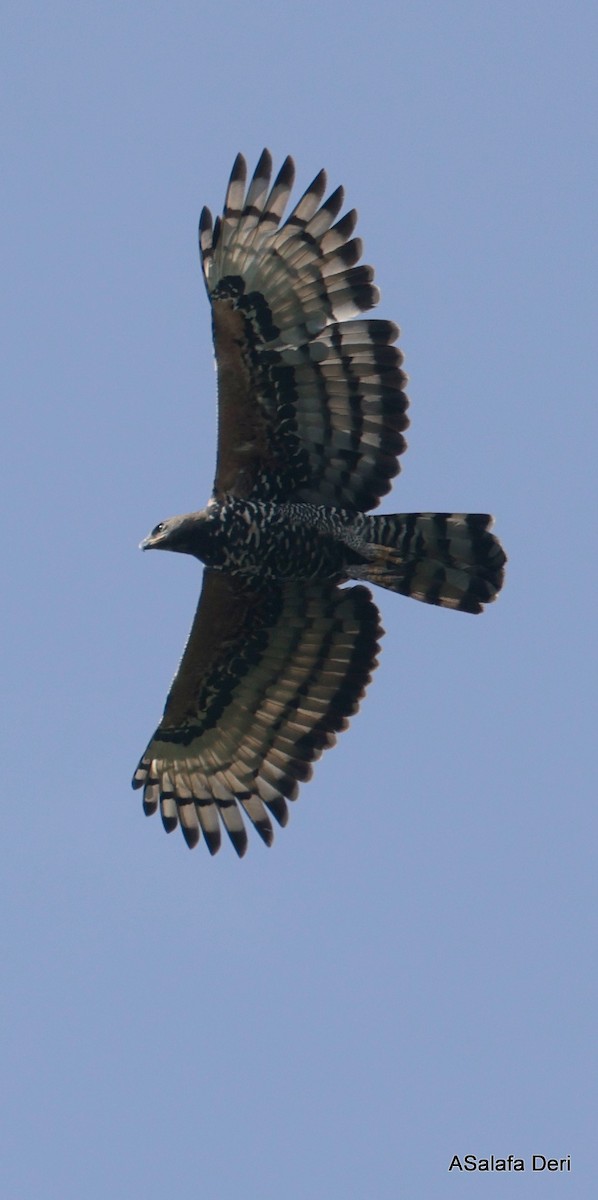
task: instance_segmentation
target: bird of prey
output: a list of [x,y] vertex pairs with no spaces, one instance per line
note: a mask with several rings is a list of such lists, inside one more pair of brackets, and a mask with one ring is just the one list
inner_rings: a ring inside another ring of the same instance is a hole
[[160,522],[140,546],[189,554],[205,564],[203,586],[190,635],[160,722],[134,774],[133,787],[142,789],[145,814],[159,810],[167,832],[179,825],[189,848],[203,837],[211,855],[219,849],[223,825],[239,857],[248,846],[245,816],[268,846],[273,839],[272,816],[283,827],[300,784],[312,776],[312,764],[334,741],[358,706],[377,661],[381,629],[378,609],[364,584],[341,586],[350,581],[365,581],[433,605],[477,613],[498,595],[506,556],[490,530],[489,515],[442,513],[370,515],[398,472],[407,424],[402,355],[394,344],[400,331],[391,321],[363,317],[380,299],[371,267],[359,264],[362,242],[353,236],[357,215],[353,209],[339,219],[344,193],[339,187],[324,200],[327,178],[322,170],[281,224],[294,179],[294,161],[288,156],[272,184],[272,156],[264,150],[248,187],[245,159],[236,156],[221,218],[203,208],[199,228],[201,262],[211,310],[218,383],[218,445],[214,488],[206,508]]

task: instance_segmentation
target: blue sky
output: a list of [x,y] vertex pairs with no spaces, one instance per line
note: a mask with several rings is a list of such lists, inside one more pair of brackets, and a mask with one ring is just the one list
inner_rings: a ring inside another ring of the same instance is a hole
[[[15,1200],[103,1200],[107,1197],[389,1200],[469,1195],[596,1195],[595,541],[596,11],[588,3],[415,3],[204,6],[190,3],[23,3],[7,8],[1,53],[5,102],[4,313],[4,617],[3,1121],[2,1194]],[[386,632],[381,662],[360,715],[318,769],[270,851],[255,838],[242,863],[226,845],[214,860],[146,819],[128,781],[159,715],[192,618],[201,573],[190,559],[137,553],[138,542],[159,519],[203,505],[210,491],[215,455],[215,391],[208,313],[195,248],[200,205],[218,210],[237,149],[254,162],[263,146],[295,156],[301,189],[325,165],[332,185],[343,182],[383,294],[379,314],[400,322],[412,403],[408,455],[386,508],[493,511],[511,563],[500,602],[475,620],[378,592]],[[453,1154],[524,1157],[524,1174],[472,1176],[447,1171]],[[570,1175],[531,1174],[531,1154],[573,1158]]]

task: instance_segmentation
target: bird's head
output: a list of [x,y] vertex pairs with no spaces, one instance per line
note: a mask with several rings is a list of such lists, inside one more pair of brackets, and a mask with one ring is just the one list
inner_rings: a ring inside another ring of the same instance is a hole
[[194,513],[172,517],[159,523],[140,544],[141,550],[154,549],[168,550],[193,555],[205,562],[209,556],[213,518],[208,508]]

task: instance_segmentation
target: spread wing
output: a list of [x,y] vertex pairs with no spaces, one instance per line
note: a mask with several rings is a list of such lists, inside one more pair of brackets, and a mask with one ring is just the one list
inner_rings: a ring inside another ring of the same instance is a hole
[[227,575],[206,570],[201,597],[185,652],[167,700],[164,715],[135,773],[132,786],[144,789],[144,810],[149,816],[160,807],[164,827],[170,832],[179,822],[187,844],[192,848],[203,834],[212,855],[220,848],[220,821],[240,856],[248,846],[242,811],[268,845],[273,838],[270,814],[283,826],[289,818],[286,801],[296,799],[299,783],[311,777],[311,765],[347,725],[349,716],[356,711],[375,664],[381,630],[378,611],[367,590],[360,586],[341,590],[330,584],[307,586],[295,584],[259,591],[249,590]]
[[322,204],[327,178],[321,170],[285,221],[280,224],[294,180],[294,163],[288,157],[271,187],[272,159],[264,150],[247,191],[245,159],[237,156],[229,184],[223,214],[213,225],[210,212],[204,208],[200,222],[200,243],[203,271],[211,304],[219,390],[219,428],[215,494],[328,503],[365,511],[376,506],[399,470],[398,457],[405,448],[403,432],[408,425],[401,354],[393,344],[400,332],[392,322],[361,317],[380,299],[371,267],[357,264],[363,250],[360,240],[352,236],[358,215],[353,209],[337,221],[344,197],[340,187]]

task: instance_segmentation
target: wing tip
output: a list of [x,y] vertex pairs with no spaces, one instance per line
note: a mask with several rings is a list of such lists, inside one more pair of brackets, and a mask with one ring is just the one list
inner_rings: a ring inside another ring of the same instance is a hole
[[229,181],[229,184],[240,182],[245,182],[247,174],[247,164],[244,155],[240,152],[238,152],[235,158]]

